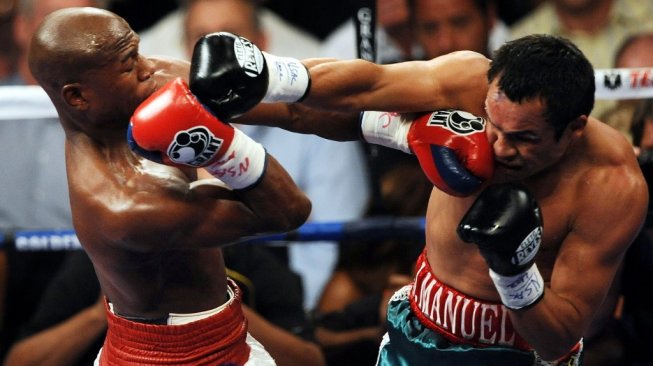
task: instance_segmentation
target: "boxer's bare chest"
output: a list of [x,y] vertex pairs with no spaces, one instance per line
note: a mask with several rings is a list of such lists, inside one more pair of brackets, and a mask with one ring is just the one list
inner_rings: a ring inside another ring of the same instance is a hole
[[[493,286],[487,275],[487,266],[475,245],[464,242],[457,236],[456,229],[462,217],[474,201],[474,197],[466,198],[452,197],[436,190],[431,197],[427,214],[426,247],[434,274],[444,282],[466,293],[488,299],[496,294]],[[552,175],[529,186],[536,197],[543,215],[543,239],[537,261],[545,280],[549,278],[559,249],[572,227],[578,197],[576,177]]]

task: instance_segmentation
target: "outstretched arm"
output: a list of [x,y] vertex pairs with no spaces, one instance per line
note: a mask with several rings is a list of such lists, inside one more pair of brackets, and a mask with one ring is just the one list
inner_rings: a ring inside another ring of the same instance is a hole
[[380,65],[362,60],[349,60],[324,62],[320,60],[304,60],[311,76],[311,87],[303,103],[313,107],[344,111],[374,110],[400,112],[420,112],[447,108],[460,109],[477,114],[483,114],[483,103],[487,87],[486,74],[490,60],[479,54],[468,51],[451,53],[428,61],[412,61],[386,65]]
[[484,101],[487,88],[486,72],[490,61],[480,54],[465,51],[456,52],[427,61],[412,61],[389,65],[380,65],[362,60],[309,59],[303,61],[311,76],[311,85],[307,95],[300,103],[284,104],[270,104],[262,103],[234,121],[244,124],[254,124],[278,127],[294,132],[317,135],[332,140],[342,141],[359,139],[359,112],[366,110],[401,112],[416,112],[443,109],[460,109],[479,115],[484,115]]
[[[366,110],[398,112],[422,112],[443,109],[458,109],[482,116],[487,84],[488,59],[482,55],[471,51],[454,52],[428,61],[415,61],[386,65],[379,65],[362,60],[308,59],[301,62],[293,58],[276,56],[262,51],[248,40],[230,33],[220,32],[204,36],[195,45],[190,68],[189,86],[196,97],[221,120],[243,123],[259,123],[280,127],[301,133],[310,133],[336,140],[354,139],[355,121],[350,114]],[[268,108],[265,103],[295,103],[287,107]],[[300,103],[316,110],[314,111],[299,107]],[[337,119],[333,112],[345,113]],[[329,110],[327,114],[319,114],[318,110]]]

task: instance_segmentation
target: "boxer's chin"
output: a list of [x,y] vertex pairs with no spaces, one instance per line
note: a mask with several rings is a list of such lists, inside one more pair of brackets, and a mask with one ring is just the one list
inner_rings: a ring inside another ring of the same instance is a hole
[[506,168],[501,166],[497,166],[494,173],[493,180],[492,178],[493,183],[504,183],[517,181],[525,178],[525,174],[523,170],[519,169],[514,169]]

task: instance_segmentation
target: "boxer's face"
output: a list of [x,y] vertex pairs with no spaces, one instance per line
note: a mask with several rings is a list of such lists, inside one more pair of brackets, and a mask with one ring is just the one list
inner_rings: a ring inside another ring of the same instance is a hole
[[495,179],[498,182],[521,180],[532,176],[555,164],[561,158],[569,143],[568,136],[556,140],[555,129],[544,119],[545,104],[541,99],[528,100],[521,103],[513,102],[499,90],[496,80],[490,86],[485,106],[488,118],[488,137],[494,151],[496,164]]
[[99,67],[91,69],[88,73],[89,98],[98,115],[112,115],[112,119],[121,120],[127,123],[131,115],[138,105],[157,89],[156,81],[152,77],[154,70],[152,62],[138,53],[138,44],[139,40],[135,33],[129,28],[124,28],[117,32],[113,32],[104,39],[100,38],[97,56]]

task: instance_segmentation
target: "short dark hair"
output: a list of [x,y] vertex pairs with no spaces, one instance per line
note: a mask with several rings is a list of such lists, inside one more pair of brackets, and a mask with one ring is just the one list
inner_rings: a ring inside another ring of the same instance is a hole
[[511,101],[519,103],[541,97],[546,107],[544,117],[553,127],[556,132],[556,138],[560,137],[569,123],[581,115],[589,115],[594,105],[595,88],[594,71],[590,62],[574,44],[565,38],[549,35],[530,35],[506,43],[495,52],[488,74],[489,83],[499,77],[498,87]]

